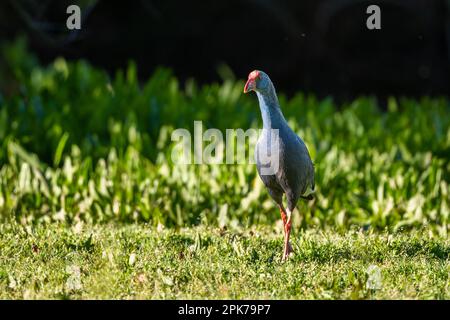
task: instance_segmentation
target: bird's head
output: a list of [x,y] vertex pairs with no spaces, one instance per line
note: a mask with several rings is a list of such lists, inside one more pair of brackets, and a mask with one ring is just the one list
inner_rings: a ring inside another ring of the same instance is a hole
[[248,79],[244,87],[244,93],[246,93],[252,91],[259,92],[264,91],[268,88],[269,88],[271,82],[267,74],[262,71],[256,70],[254,70],[249,74]]

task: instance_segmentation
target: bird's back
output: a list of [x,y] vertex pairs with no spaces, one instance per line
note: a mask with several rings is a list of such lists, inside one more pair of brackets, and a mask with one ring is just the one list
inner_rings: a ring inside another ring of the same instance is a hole
[[280,184],[283,188],[288,196],[290,192],[297,200],[299,196],[307,195],[308,189],[314,190],[314,168],[307,148],[303,140],[292,131],[286,124],[285,128],[280,133],[280,137],[282,145],[280,149],[280,169],[277,177]]
[[297,202],[300,197],[307,197],[309,192],[314,189],[314,168],[308,151],[304,143],[288,125],[282,113],[274,87],[269,77],[263,71],[257,71],[250,74],[248,82],[255,88],[255,76],[259,80],[256,90],[263,122],[263,130],[258,140],[255,151],[256,161],[259,175],[269,191],[270,195],[274,198],[277,203],[281,204],[282,193],[286,193],[289,209],[294,208]]
[[[259,175],[271,194],[277,202],[280,193],[285,193],[289,201],[295,204],[300,197],[307,197],[310,192],[314,189],[314,168],[307,148],[303,141],[292,131],[286,122],[278,127],[278,137],[274,138],[267,130],[263,130],[256,146],[256,161]],[[263,168],[270,166],[277,169],[273,174],[264,174]],[[278,166],[273,162],[278,160]]]

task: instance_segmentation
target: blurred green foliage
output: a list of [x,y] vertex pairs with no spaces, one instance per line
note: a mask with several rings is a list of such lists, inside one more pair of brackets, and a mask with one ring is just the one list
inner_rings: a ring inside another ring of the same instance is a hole
[[[174,128],[192,129],[194,120],[202,120],[205,128],[241,128],[260,127],[261,123],[256,97],[242,94],[243,82],[226,79],[222,83],[199,86],[191,79],[182,87],[169,70],[159,69],[143,84],[138,83],[136,66],[131,62],[125,71],[119,70],[113,78],[83,61],[68,62],[60,57],[44,68],[28,53],[22,40],[2,48],[2,58],[7,64],[7,71],[2,72],[0,84],[9,84],[0,97],[0,217],[13,217],[24,223],[60,220],[71,222],[80,220],[96,222],[120,221],[124,222],[143,221],[170,226],[182,226],[203,223],[225,226],[272,223],[280,217],[257,175],[255,165],[175,165],[169,160],[173,144],[169,138]],[[291,99],[279,94],[283,111],[291,126],[305,141],[315,162],[317,193],[314,201],[300,203],[294,221],[298,225],[346,229],[352,224],[380,229],[414,228],[428,226],[434,232],[446,236],[449,229],[450,135],[450,105],[448,100],[424,97],[421,101],[389,98],[387,112],[380,111],[375,98],[362,97],[338,108],[331,99],[318,100],[313,96],[300,93]]]

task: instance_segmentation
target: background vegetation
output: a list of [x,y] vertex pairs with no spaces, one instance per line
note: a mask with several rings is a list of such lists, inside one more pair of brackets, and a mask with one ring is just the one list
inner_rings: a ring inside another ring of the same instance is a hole
[[[260,126],[260,115],[255,97],[242,95],[243,82],[226,78],[222,83],[198,87],[192,79],[182,88],[168,70],[160,69],[142,86],[136,79],[136,67],[132,64],[112,77],[82,61],[71,63],[58,59],[46,67],[39,66],[20,41],[2,51],[15,81],[9,84],[13,93],[0,97],[0,210],[2,217],[14,217],[22,221],[81,220],[98,222],[117,221],[147,221],[155,225],[184,226],[199,224],[225,225],[270,224],[278,219],[277,213],[257,175],[254,165],[175,165],[169,161],[173,143],[169,137],[174,128],[192,128],[194,120],[203,120],[205,128],[247,128]],[[317,196],[314,201],[300,205],[303,226],[312,226],[346,228],[353,224],[369,227],[389,228],[429,226],[435,232],[445,236],[449,230],[450,130],[450,106],[448,100],[423,98],[419,101],[390,98],[387,112],[380,112],[375,99],[361,98],[337,108],[331,99],[320,100],[300,94],[288,100],[281,93],[280,101],[288,122],[307,143],[316,167]]]
[[[260,113],[255,97],[242,94],[243,83],[224,67],[221,71],[223,82],[200,86],[192,79],[181,85],[168,69],[159,69],[144,83],[137,82],[137,69],[133,63],[111,76],[83,61],[68,62],[61,58],[43,67],[27,50],[23,40],[2,49],[0,113],[0,298],[311,298],[449,298],[449,261],[450,105],[448,100],[428,97],[417,100],[389,98],[387,112],[379,110],[376,98],[365,97],[337,106],[331,98],[319,100],[313,96],[300,93],[289,99],[280,93],[282,109],[291,126],[305,141],[315,162],[317,194],[313,201],[300,203],[294,217],[293,245],[296,255],[286,264],[278,264],[282,238],[278,212],[257,175],[255,165],[175,165],[169,160],[172,149],[171,132],[178,127],[192,129],[194,120],[202,120],[205,128],[257,128],[261,126]],[[381,275],[374,277],[371,272],[378,269]]]

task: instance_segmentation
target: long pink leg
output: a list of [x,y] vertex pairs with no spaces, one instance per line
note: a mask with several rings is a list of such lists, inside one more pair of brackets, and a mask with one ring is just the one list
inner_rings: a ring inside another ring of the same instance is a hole
[[[283,222],[284,240],[285,240],[284,244],[284,248],[283,252],[282,261],[284,261],[289,254],[293,252],[292,246],[291,245],[289,241],[289,235],[287,230],[289,230],[289,234],[291,229],[290,216],[288,219],[288,217],[284,208],[282,205],[279,206],[280,210],[281,218]],[[288,229],[287,227],[287,223],[289,227]],[[289,223],[288,222],[289,219]]]
[[289,256],[292,251],[292,249],[289,242],[291,227],[291,214],[288,214],[287,216],[287,220],[285,226],[285,247],[283,257],[283,259],[281,260],[285,261],[287,260]]

